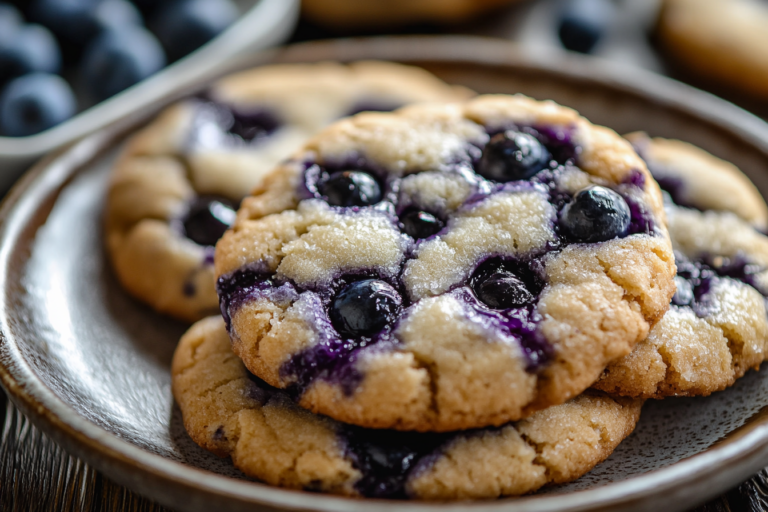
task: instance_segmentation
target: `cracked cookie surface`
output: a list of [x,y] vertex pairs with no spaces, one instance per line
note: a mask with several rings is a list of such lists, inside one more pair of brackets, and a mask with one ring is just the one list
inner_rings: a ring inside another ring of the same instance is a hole
[[[765,204],[750,181],[733,166],[689,145],[676,141],[649,138],[641,134],[634,134],[629,137],[647,160],[650,171],[660,177],[659,184],[670,194],[667,209],[669,230],[676,253],[678,272],[676,279],[677,289],[670,310],[631,354],[610,364],[595,387],[615,394],[648,398],[707,395],[730,386],[750,368],[757,368],[768,354],[768,319],[765,302],[768,286],[768,238],[755,228],[765,226]],[[677,205],[671,198],[681,198],[686,206]],[[717,198],[727,192],[731,197]]]
[[231,456],[234,464],[247,475],[276,486],[352,496],[434,500],[491,498],[529,493],[547,484],[564,483],[578,478],[610,455],[617,445],[632,432],[639,418],[642,400],[611,398],[596,392],[589,392],[560,405],[541,411],[526,419],[499,427],[456,433],[420,433],[365,429],[343,424],[326,417],[315,415],[295,405],[285,392],[272,387],[250,374],[231,349],[228,335],[221,317],[211,317],[198,322],[182,337],[173,359],[172,382],[174,395],[181,408],[186,429],[197,444],[222,457]]
[[332,63],[267,66],[231,75],[214,84],[205,94],[172,105],[129,141],[117,162],[111,180],[105,217],[106,244],[115,272],[126,290],[159,311],[191,322],[217,310],[213,271],[213,245],[233,220],[239,203],[281,159],[286,158],[315,132],[336,119],[364,110],[388,110],[417,101],[456,101],[472,95],[468,90],[447,85],[422,69],[382,62],[360,62],[347,65]]
[[666,231],[660,191],[630,144],[608,129],[593,125],[570,109],[520,96],[496,95],[450,105],[411,106],[391,114],[365,113],[336,123],[317,136],[243,201],[236,223],[217,245],[215,261],[221,305],[235,352],[256,376],[296,397],[300,406],[342,421],[367,427],[428,431],[445,431],[505,424],[574,397],[592,384],[610,361],[629,353],[667,309],[674,290],[674,259]]

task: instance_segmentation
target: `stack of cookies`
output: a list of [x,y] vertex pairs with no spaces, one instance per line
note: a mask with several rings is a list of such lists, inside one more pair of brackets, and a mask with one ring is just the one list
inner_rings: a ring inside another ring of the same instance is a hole
[[[189,434],[198,445],[231,461],[247,475],[272,485],[352,496],[444,500],[520,495],[578,478],[607,457],[636,426],[644,399],[677,395],[704,395],[727,387],[765,358],[768,335],[764,297],[768,287],[768,209],[751,183],[736,168],[686,144],[634,134],[626,139],[553,102],[508,95],[478,96],[443,83],[421,70],[383,62],[269,67],[224,79],[207,93],[171,108],[130,141],[114,172],[107,212],[107,244],[116,273],[127,290],[160,311],[195,323],[181,339],[173,361],[173,390]],[[393,112],[366,112],[336,120],[362,110],[385,110],[416,102]]]

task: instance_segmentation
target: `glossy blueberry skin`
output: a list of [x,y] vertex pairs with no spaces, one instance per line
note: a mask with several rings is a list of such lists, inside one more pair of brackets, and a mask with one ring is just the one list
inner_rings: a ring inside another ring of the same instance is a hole
[[564,233],[568,239],[574,242],[593,243],[604,241],[627,235],[631,219],[631,212],[625,200],[617,193],[607,188],[599,186],[592,186],[578,192],[570,203],[566,204],[561,213],[560,223]]
[[80,72],[90,94],[97,100],[103,100],[122,91],[148,77],[163,68],[166,62],[162,47],[154,36],[145,29],[135,26],[127,26],[117,30],[105,30],[88,45],[84,53]]
[[439,232],[444,226],[444,222],[435,216],[425,211],[411,210],[400,216],[400,221],[404,232],[415,239],[422,239],[427,238]]
[[499,182],[505,182],[528,179],[543,169],[548,166],[551,156],[545,147],[532,135],[511,130],[494,135],[484,149],[478,167],[477,172],[487,179]]
[[202,246],[214,246],[236,219],[236,206],[230,201],[221,197],[207,196],[196,197],[192,203],[183,219],[184,233],[187,238]]
[[8,84],[0,97],[0,133],[7,136],[22,137],[36,134],[54,126],[70,118],[76,111],[76,102],[74,94],[67,82],[57,75],[40,73],[33,73],[15,79]]
[[24,22],[24,20],[20,12],[14,6],[4,2],[0,2],[0,45],[2,45],[4,41],[9,41],[14,35],[16,31],[20,29]]
[[590,53],[608,30],[614,18],[615,10],[610,0],[568,0],[565,5],[559,17],[558,33],[561,43],[566,49],[582,53]]
[[341,335],[355,338],[372,335],[382,330],[396,320],[402,308],[402,299],[398,292],[390,285],[382,281],[374,279],[367,279],[349,284],[338,293],[331,305],[329,313],[333,325]]
[[488,306],[494,309],[507,309],[520,308],[534,301],[534,297],[527,289],[523,281],[513,274],[506,272],[498,272],[485,280],[476,287],[476,292],[480,300]]
[[0,37],[0,84],[16,77],[31,73],[57,73],[61,67],[61,54],[58,44],[50,31],[41,25],[29,24],[23,26],[14,32],[12,37],[5,39]]
[[361,171],[337,171],[330,175],[318,185],[318,189],[330,205],[343,207],[362,206],[368,206],[379,202],[382,198],[381,188],[377,181],[371,175]]
[[221,33],[233,23],[239,15],[237,7],[229,0],[174,0],[159,8],[151,18],[150,23],[153,32],[157,34],[171,61],[177,60],[187,55],[205,44]]

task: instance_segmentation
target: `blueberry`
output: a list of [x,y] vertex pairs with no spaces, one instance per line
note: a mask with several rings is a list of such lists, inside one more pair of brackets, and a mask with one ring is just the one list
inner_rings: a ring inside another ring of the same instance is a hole
[[488,179],[500,182],[528,179],[547,166],[552,156],[536,138],[528,134],[511,130],[507,130],[492,137],[483,151],[481,159],[478,165],[478,173]]
[[561,43],[566,49],[582,53],[590,53],[608,29],[614,19],[614,7],[610,0],[568,0],[560,16],[558,32]]
[[560,221],[567,237],[574,242],[582,242],[591,243],[609,240],[626,235],[631,219],[630,210],[625,200],[617,193],[607,188],[599,186],[592,186],[578,192],[570,203],[563,208]]
[[171,61],[180,59],[208,42],[222,32],[237,19],[239,14],[236,6],[229,0],[175,0],[162,7],[155,13],[150,22],[150,26],[162,43]]
[[134,25],[139,26],[143,25],[143,19],[141,14],[137,8],[130,2],[126,0],[102,0],[95,9],[92,14],[92,35],[94,36],[103,30],[118,29],[127,25]]
[[383,281],[371,279],[355,282],[345,287],[333,300],[330,310],[330,317],[334,326],[341,335],[352,337],[368,336],[380,331],[396,320],[402,308],[402,298],[394,288]]
[[46,73],[57,73],[61,66],[61,54],[57,43],[54,37],[45,27],[35,24],[30,24],[22,27],[14,33],[12,37],[7,40],[0,39],[0,83],[25,74],[41,72]]
[[90,25],[92,18],[92,14],[101,0],[33,0],[29,8],[30,18],[44,25],[54,32],[61,39],[66,42],[73,41],[82,43],[87,36],[92,35]]
[[680,306],[691,305],[694,300],[694,292],[692,284],[686,279],[680,276],[675,276],[676,291],[671,302],[675,305]]
[[437,233],[444,227],[444,223],[435,216],[425,211],[412,210],[403,214],[400,219],[404,232],[415,239],[422,239],[427,238]]
[[161,69],[165,64],[165,57],[162,48],[155,37],[145,29],[135,26],[129,26],[116,30],[107,30],[103,32],[89,44],[84,53],[81,71],[83,79],[93,97],[98,100],[103,100],[141,81]]
[[195,199],[190,206],[183,220],[184,231],[187,238],[202,246],[214,246],[229,227],[234,223],[236,216],[236,206],[228,200],[220,197],[208,196],[202,196]]
[[6,135],[16,137],[33,135],[52,127],[70,118],[76,111],[76,101],[73,93],[66,81],[56,75],[40,73],[34,73],[17,78],[8,84],[0,97],[0,132]]
[[319,184],[319,190],[330,205],[346,207],[357,206],[366,206],[374,204],[380,201],[382,197],[381,188],[376,180],[369,174],[359,171],[339,171],[332,174]]
[[277,117],[265,110],[248,111],[231,110],[231,122],[227,129],[228,133],[239,136],[245,141],[250,142],[269,135],[278,129],[281,124]]
[[11,40],[16,31],[20,29],[24,22],[23,18],[19,11],[14,6],[0,1],[0,46],[5,41]]
[[505,309],[520,308],[533,301],[534,297],[528,289],[523,281],[512,273],[501,270],[493,274],[481,282],[475,287],[475,291],[479,299],[488,306],[495,309]]

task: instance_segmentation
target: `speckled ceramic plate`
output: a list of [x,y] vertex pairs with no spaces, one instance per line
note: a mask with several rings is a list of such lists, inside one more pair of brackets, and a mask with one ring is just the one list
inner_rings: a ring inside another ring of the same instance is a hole
[[[703,399],[672,399],[648,404],[636,432],[606,461],[579,481],[524,498],[457,504],[432,504],[354,500],[277,489],[247,480],[228,464],[195,446],[186,435],[170,391],[169,365],[174,346],[186,326],[163,319],[124,294],[106,264],[102,249],[100,218],[110,165],[126,131],[142,120],[133,118],[87,139],[42,163],[17,186],[3,206],[0,239],[0,376],[13,401],[52,437],[114,479],[177,510],[200,510],[425,511],[448,509],[482,511],[680,510],[693,506],[739,482],[768,463],[768,372],[752,372],[729,390]],[[624,132],[644,129],[652,134],[685,139],[737,164],[767,193],[768,187],[768,125],[723,101],[665,79],[635,71],[607,67],[585,59],[560,60],[535,58],[517,52],[509,43],[470,38],[384,38],[311,43],[264,55],[239,64],[375,58],[421,64],[450,82],[461,83],[483,92],[520,92],[573,106],[594,121]]]

